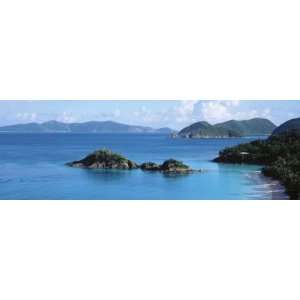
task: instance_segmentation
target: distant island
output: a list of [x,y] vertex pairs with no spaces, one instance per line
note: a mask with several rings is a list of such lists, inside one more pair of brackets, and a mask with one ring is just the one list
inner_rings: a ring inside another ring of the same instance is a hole
[[290,199],[300,199],[300,117],[286,122],[274,130],[271,136],[266,140],[258,140],[222,150],[214,161],[220,163],[239,163],[263,165],[262,172],[264,175],[280,181],[285,187]]
[[143,164],[139,165],[135,162],[130,160],[123,156],[117,153],[115,153],[107,149],[104,149],[93,152],[81,160],[68,163],[65,165],[72,167],[90,169],[106,169],[129,170],[141,168],[144,171],[156,171],[164,173],[173,174],[185,174],[195,172],[197,171],[192,169],[189,166],[180,161],[173,159],[165,160],[161,165],[151,162],[141,163]]
[[222,123],[212,125],[205,121],[201,121],[184,128],[177,133],[176,131],[170,128],[166,127],[156,129],[151,127],[124,124],[112,121],[92,121],[81,123],[67,123],[55,121],[54,120],[41,123],[31,122],[33,123],[18,124],[0,127],[0,133],[82,133],[119,133],[153,133],[168,134],[173,137],[192,138],[224,138],[249,136],[270,135],[276,127],[272,122],[266,119],[258,118],[241,121],[232,120]]
[[267,119],[259,118],[255,118],[253,119],[240,121],[232,120],[225,122],[212,125],[207,122],[203,121],[198,122],[184,128],[177,133],[179,134],[173,134],[174,137],[193,138],[223,138],[240,137],[249,136],[270,135],[276,127],[272,122]]
[[19,124],[7,126],[0,127],[0,132],[17,133],[159,133],[170,134],[176,131],[166,127],[157,129],[149,127],[131,125],[110,121],[93,121],[81,123],[66,123],[55,121],[49,121],[42,123],[33,123]]

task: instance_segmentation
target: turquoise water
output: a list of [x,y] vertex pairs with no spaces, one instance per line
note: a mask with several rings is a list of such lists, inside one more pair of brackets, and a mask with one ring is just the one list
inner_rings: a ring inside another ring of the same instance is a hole
[[[247,138],[233,139],[173,139],[166,135],[160,134],[19,134],[0,134],[0,199],[151,199],[155,200],[164,199],[269,199],[284,198],[282,187],[275,182],[263,177],[259,172],[260,166],[216,164],[211,161],[221,149],[252,140]],[[120,171],[86,170],[67,167],[64,163],[82,158],[92,151],[105,147],[122,154],[138,163],[149,161],[160,163],[169,158],[179,159],[197,169],[202,168],[204,172],[187,175],[170,176],[160,173],[144,172],[140,170]]]

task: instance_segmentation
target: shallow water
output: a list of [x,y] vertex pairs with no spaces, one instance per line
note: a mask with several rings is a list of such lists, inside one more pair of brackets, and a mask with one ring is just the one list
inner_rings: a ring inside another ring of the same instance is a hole
[[[164,199],[282,199],[286,197],[281,186],[276,182],[262,176],[259,166],[220,164],[210,162],[223,148],[250,141],[250,138],[227,139],[173,139],[166,135],[160,134],[17,134],[4,134],[0,135],[0,199],[151,199],[155,200]],[[64,163],[83,158],[87,154],[103,147],[108,148],[125,156],[139,163],[150,161],[160,163],[169,158],[179,159],[196,169],[204,169],[203,172],[186,175],[171,176],[160,173],[146,172],[139,170],[88,170],[66,167]]]

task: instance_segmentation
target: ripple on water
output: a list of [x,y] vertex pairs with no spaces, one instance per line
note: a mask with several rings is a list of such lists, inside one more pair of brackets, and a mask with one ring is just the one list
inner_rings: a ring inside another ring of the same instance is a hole
[[247,195],[252,199],[263,199],[278,200],[282,200],[289,199],[288,195],[286,194],[285,189],[282,184],[278,181],[265,176],[259,171],[253,171],[255,172],[250,172],[245,175],[246,179],[247,177],[248,184],[253,186],[252,191]]

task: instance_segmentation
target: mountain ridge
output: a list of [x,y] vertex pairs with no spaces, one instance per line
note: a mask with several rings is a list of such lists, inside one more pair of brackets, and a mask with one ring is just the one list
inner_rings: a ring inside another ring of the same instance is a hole
[[277,126],[268,119],[260,118],[253,118],[248,120],[230,120],[225,122],[219,123],[212,125],[205,121],[196,122],[186,127],[179,131],[178,136],[186,138],[208,138],[215,137],[219,138],[238,137],[248,136],[263,135],[269,135],[273,132],[276,127]]
[[29,123],[17,124],[4,126],[0,127],[0,132],[29,133],[171,133],[176,131],[167,127],[155,129],[151,127],[132,125],[125,124],[112,121],[91,121],[80,123],[66,123],[52,120],[41,123],[33,122]]
[[300,136],[300,118],[293,118],[295,119],[291,119],[285,122],[275,129],[272,134],[273,136],[282,135],[290,133]]

